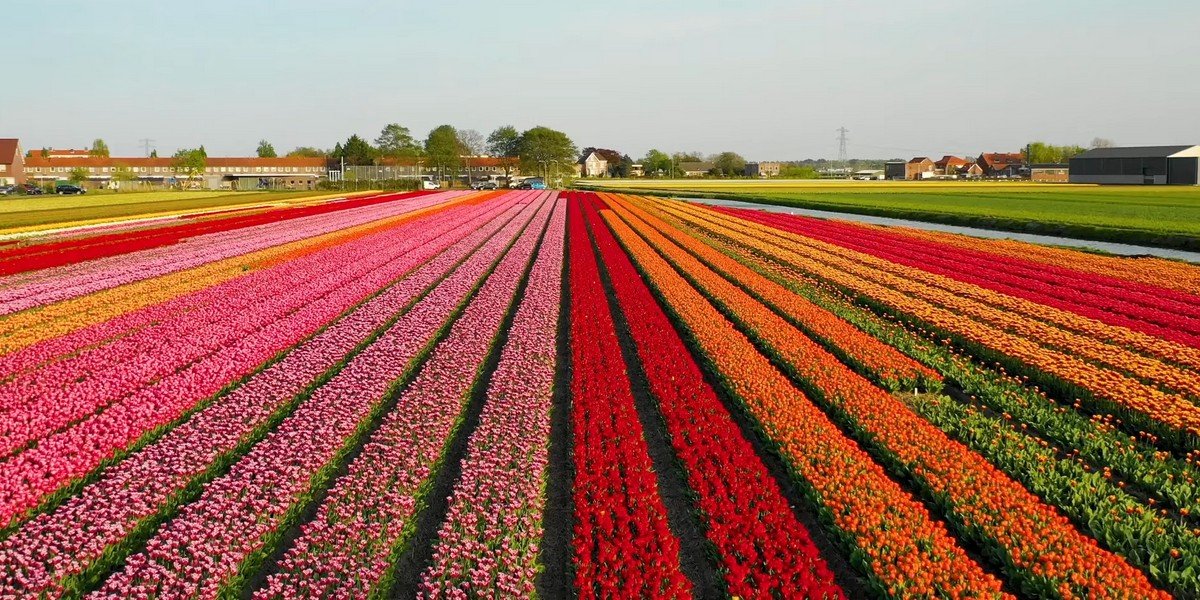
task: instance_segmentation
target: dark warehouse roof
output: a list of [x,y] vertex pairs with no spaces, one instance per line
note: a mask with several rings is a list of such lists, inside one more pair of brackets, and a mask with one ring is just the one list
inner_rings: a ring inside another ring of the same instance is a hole
[[1174,145],[1170,146],[1151,146],[1094,148],[1078,155],[1074,158],[1091,159],[1122,158],[1164,158],[1194,147],[1190,145]]

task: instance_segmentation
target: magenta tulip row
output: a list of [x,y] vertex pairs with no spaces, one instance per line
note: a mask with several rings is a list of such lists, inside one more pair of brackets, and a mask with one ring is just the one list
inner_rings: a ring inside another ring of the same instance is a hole
[[[0,381],[14,374],[34,368],[57,356],[100,343],[112,337],[115,331],[123,331],[150,323],[147,319],[160,319],[180,311],[189,309],[196,302],[217,297],[213,295],[184,294],[184,296],[115,318],[102,324],[83,328],[61,337],[0,357]],[[141,278],[165,274],[156,265],[142,263],[135,254],[113,258],[123,259],[134,265],[132,269]],[[402,208],[404,213],[426,205],[409,206],[407,201],[397,201],[401,207],[387,208],[387,203],[360,210],[374,209],[384,211],[368,218],[361,216],[357,221],[371,221],[386,217],[390,213]],[[323,230],[312,232],[313,236],[355,225],[355,221],[329,221],[321,225]],[[230,244],[216,246],[221,253],[231,252],[236,256],[259,248]],[[174,246],[179,254],[194,253],[190,242]],[[8,335],[16,325],[8,326],[0,316],[0,336]],[[206,262],[226,257],[220,256],[197,259]],[[102,259],[83,264],[86,266],[109,260]],[[252,243],[257,244],[254,237],[249,237]],[[267,243],[265,248],[277,244]]]
[[533,596],[545,503],[544,480],[548,463],[551,402],[556,364],[556,337],[560,309],[566,216],[565,200],[552,217],[497,367],[488,387],[487,398],[478,427],[472,434],[459,478],[450,497],[448,513],[434,548],[433,563],[422,576],[421,593],[430,598],[466,598],[475,590],[492,590],[501,597],[528,597]]
[[396,381],[401,378],[470,291],[485,278],[512,238],[518,234],[538,206],[528,206],[390,328],[318,390],[225,475],[207,484],[199,499],[183,508],[179,515],[160,528],[141,553],[128,558],[124,569],[109,578],[95,596],[118,598],[212,598],[237,581],[239,565],[283,534],[282,530],[311,491],[311,486],[329,475],[337,460],[360,436]]
[[[413,249],[414,232],[433,224],[418,221],[335,246],[186,295],[179,301],[192,307],[168,315],[110,343],[91,347],[0,386],[0,415],[4,420],[0,432],[0,456],[7,455],[29,443],[103,409],[183,367],[206,358],[334,292],[356,286],[367,294],[379,287],[369,282],[407,263],[406,253]],[[459,226],[463,215],[451,208],[449,215],[439,215],[438,225],[447,229]]]
[[[0,465],[0,524],[39,502],[41,497],[93,468],[112,453],[133,443],[145,432],[176,419],[199,400],[214,394],[236,378],[250,373],[277,353],[295,344],[363,298],[420,264],[414,255],[393,262],[289,315],[187,367],[155,382],[71,428],[42,439],[37,446],[17,455]],[[344,262],[353,262],[359,257],[351,253],[342,257]],[[433,234],[450,231],[441,227],[430,227]],[[337,264],[330,264],[331,270],[337,271]]]
[[279,573],[269,578],[267,587],[256,594],[257,598],[360,597],[367,595],[391,567],[390,557],[417,506],[419,488],[432,476],[455,428],[461,420],[471,390],[494,343],[550,213],[551,203],[545,205],[520,239],[500,263],[436,349],[349,468],[348,473],[336,482],[314,519],[304,526],[299,541],[280,562]]
[[0,315],[7,314],[166,274],[263,249],[406,213],[447,201],[462,192],[447,193],[409,198],[368,206],[197,236],[183,243],[11,276],[0,290]]
[[0,597],[20,589],[31,594],[59,595],[66,578],[76,576],[133,532],[144,520],[163,510],[184,488],[269,421],[273,415],[325,373],[345,361],[348,353],[457,265],[508,220],[495,211],[465,222],[456,236],[467,234],[434,258],[441,245],[433,243],[414,252],[413,261],[424,265],[295,349],[280,360],[142,450],[105,471],[101,478],[55,511],[39,515],[0,543]]

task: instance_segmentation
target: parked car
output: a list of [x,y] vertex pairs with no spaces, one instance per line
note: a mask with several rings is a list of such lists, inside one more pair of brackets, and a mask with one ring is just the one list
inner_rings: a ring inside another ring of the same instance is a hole
[[527,182],[530,187],[526,189],[543,190],[547,189],[546,181],[539,179],[534,179]]
[[23,193],[27,195],[42,195],[45,193],[43,189],[35,184],[30,183],[26,183],[22,185]]
[[7,185],[5,186],[0,186],[0,195],[13,195],[17,193],[19,188],[15,185]]
[[435,190],[440,189],[439,183],[435,181],[426,179],[421,181],[421,190]]
[[75,185],[61,184],[56,186],[55,191],[57,195],[79,195],[87,193],[85,189]]
[[494,190],[498,189],[497,183],[489,180],[483,180],[472,183],[471,189],[476,190]]

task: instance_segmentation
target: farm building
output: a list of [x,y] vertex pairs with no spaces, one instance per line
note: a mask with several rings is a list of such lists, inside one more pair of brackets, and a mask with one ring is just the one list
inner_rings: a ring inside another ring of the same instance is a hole
[[890,160],[885,163],[884,168],[885,178],[889,180],[899,180],[906,179],[906,161],[902,160]]
[[1200,145],[1157,146],[1096,148],[1070,158],[1070,183],[1172,185],[1200,185]]

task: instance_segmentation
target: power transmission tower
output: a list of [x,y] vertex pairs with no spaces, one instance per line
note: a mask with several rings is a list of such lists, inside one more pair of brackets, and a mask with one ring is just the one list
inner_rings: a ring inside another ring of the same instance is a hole
[[850,131],[843,126],[836,130],[839,134],[838,138],[839,144],[838,161],[844,169],[848,163],[847,143],[848,139],[846,135]]
[[139,139],[139,144],[143,146],[145,156],[149,157],[155,140],[147,138]]

